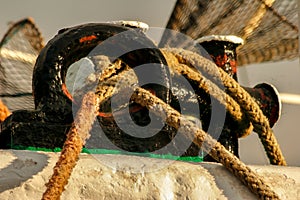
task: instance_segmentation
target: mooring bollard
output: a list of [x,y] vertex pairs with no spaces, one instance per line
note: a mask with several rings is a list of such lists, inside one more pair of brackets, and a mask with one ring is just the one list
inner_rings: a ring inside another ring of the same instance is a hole
[[[243,39],[239,37],[232,35],[212,35],[210,36],[205,36],[198,39],[197,42],[199,44],[208,52],[213,60],[217,66],[221,68],[232,78],[238,82],[237,71],[237,50],[238,46],[243,45]],[[257,84],[254,88],[243,87],[255,100],[265,115],[268,119],[271,127],[277,122],[280,116],[281,110],[281,104],[277,90],[275,87],[267,83]],[[238,157],[238,138],[245,135],[241,135],[232,128],[227,128],[226,126],[231,123],[229,119],[225,123],[223,130],[218,140],[222,144],[230,151]],[[212,160],[209,156],[205,160]]]

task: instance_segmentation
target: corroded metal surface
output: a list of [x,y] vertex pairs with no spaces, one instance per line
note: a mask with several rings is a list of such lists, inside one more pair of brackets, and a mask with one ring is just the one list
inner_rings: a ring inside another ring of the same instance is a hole
[[[71,65],[82,58],[88,58],[94,65],[95,70],[103,70],[96,62],[102,62],[99,56],[106,56],[109,62],[113,63],[117,60],[121,61],[120,68],[114,69],[113,74],[123,76],[127,70],[133,69],[133,73],[125,75],[125,80],[122,85],[129,88],[139,84],[179,111],[186,109],[190,106],[191,110],[184,113],[195,119],[201,120],[202,128],[221,142],[229,150],[238,157],[238,133],[240,129],[235,128],[238,124],[227,114],[224,126],[225,113],[219,121],[211,118],[211,110],[213,98],[194,81],[188,80],[192,88],[185,88],[185,84],[180,83],[180,74],[169,73],[168,63],[158,47],[144,34],[143,29],[128,27],[121,25],[105,23],[90,23],[60,30],[56,36],[43,48],[36,62],[33,74],[33,89],[35,110],[17,110],[1,124],[0,143],[0,148],[13,148],[17,146],[28,146],[52,148],[62,147],[67,132],[73,120],[73,116],[76,112],[76,105],[80,104],[80,96],[73,96],[66,88],[66,74]],[[177,133],[176,129],[165,124],[162,118],[150,119],[148,109],[128,99],[130,119],[139,126],[145,126],[155,120],[164,125],[154,130],[156,135],[150,136],[145,128],[144,138],[141,131],[134,126],[130,127],[130,131],[124,131],[119,125],[112,114],[111,97],[99,107],[99,114],[97,123],[91,134],[92,136],[89,142],[89,148],[120,149],[132,152],[153,152],[171,144],[170,148],[163,152],[179,155],[198,156],[200,152],[199,148],[189,140],[172,141]],[[212,41],[201,43],[211,56],[217,65],[222,68],[234,78],[236,78],[236,49],[238,45],[228,41]],[[128,123],[123,116],[126,106],[121,105],[121,118],[124,124]],[[103,93],[93,86],[85,88],[83,92],[94,89],[97,95]],[[225,107],[219,104],[218,114]],[[187,103],[186,107],[181,107],[180,102]],[[96,74],[93,81],[97,85],[97,78]],[[191,96],[189,89],[197,94]],[[180,150],[185,144],[184,151]],[[143,70],[139,70],[141,65]],[[257,89],[250,92],[259,91]]]
[[[168,86],[168,79],[165,59],[160,52],[150,40],[145,36],[141,30],[136,30],[119,25],[91,23],[61,30],[58,33],[43,49],[38,58],[34,69],[33,80],[33,89],[35,105],[35,110],[31,111],[27,110],[21,110],[17,111],[6,120],[1,126],[2,131],[0,135],[2,148],[9,148],[13,145],[30,146],[40,146],[52,148],[62,145],[65,138],[65,134],[73,120],[72,105],[72,101],[65,90],[65,79],[68,68],[71,64],[83,57],[87,56],[93,50],[98,54],[104,53],[108,56],[114,57],[116,53],[124,52],[119,57],[132,68],[149,62],[153,63],[157,63],[155,70],[149,68],[147,73],[159,80]],[[94,48],[103,41],[121,32],[123,33],[117,42],[117,46],[110,46],[111,44],[101,49],[95,51]],[[168,102],[168,91],[160,86],[150,84],[146,87],[153,90],[158,97]],[[137,51],[128,52],[132,45]]]

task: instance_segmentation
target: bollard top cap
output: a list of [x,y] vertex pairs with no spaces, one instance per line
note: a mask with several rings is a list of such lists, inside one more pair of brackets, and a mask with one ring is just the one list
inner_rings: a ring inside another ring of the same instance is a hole
[[132,21],[121,20],[117,21],[110,21],[107,23],[113,24],[120,25],[122,26],[134,28],[138,28],[145,32],[149,29],[149,25],[143,22],[139,21]]
[[244,44],[244,40],[240,37],[233,35],[210,35],[208,36],[204,36],[200,38],[197,39],[196,42],[200,43],[212,41],[225,41],[233,43],[238,45],[242,45]]

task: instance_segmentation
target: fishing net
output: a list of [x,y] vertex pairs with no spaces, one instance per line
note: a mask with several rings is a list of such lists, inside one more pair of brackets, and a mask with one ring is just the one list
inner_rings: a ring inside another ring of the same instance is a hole
[[[244,39],[245,43],[238,50],[238,62],[240,66],[252,63],[258,63],[270,61],[276,61],[296,58],[299,56],[298,25],[298,15],[297,0],[249,0],[245,1],[237,0],[212,0],[208,1],[204,0],[177,0],[172,13],[167,24],[167,28],[175,30],[185,34],[194,39],[209,35],[235,35]],[[166,33],[163,37],[161,43],[162,46],[176,42],[176,38]]]
[[12,24],[0,43],[0,96],[1,100],[8,108],[11,111],[22,109],[34,109],[34,104],[32,92],[32,74],[36,58],[43,46],[43,40],[39,31],[31,18],[27,18],[13,24]]

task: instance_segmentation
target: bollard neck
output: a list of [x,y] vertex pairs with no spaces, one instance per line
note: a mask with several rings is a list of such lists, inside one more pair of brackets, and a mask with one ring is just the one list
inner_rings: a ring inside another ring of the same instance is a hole
[[243,44],[243,39],[236,36],[230,35],[210,35],[212,36],[207,36],[199,38],[197,41],[210,55],[212,59],[213,59],[217,66],[221,68],[227,73],[234,79],[237,81],[237,55],[236,50],[239,45]]

